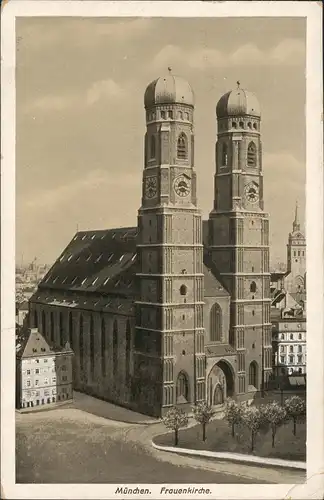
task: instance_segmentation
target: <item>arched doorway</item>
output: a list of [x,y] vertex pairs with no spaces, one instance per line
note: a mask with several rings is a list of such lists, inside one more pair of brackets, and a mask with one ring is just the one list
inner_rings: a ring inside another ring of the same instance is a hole
[[179,403],[187,403],[189,399],[189,383],[187,374],[185,372],[181,371],[178,376],[177,378],[176,389],[176,402]]
[[233,397],[234,393],[234,371],[232,367],[228,362],[224,360],[219,360],[212,368],[209,373],[207,381],[207,396],[208,404],[213,406],[223,404],[226,398]]
[[249,366],[249,385],[252,386],[256,388],[258,388],[258,366],[256,362],[257,361],[252,361]]

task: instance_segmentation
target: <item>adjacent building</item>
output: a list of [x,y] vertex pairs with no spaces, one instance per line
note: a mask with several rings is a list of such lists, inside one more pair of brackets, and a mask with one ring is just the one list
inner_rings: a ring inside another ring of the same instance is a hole
[[188,82],[170,73],[149,83],[144,96],[146,127],[144,134],[144,167],[142,173],[142,194],[136,227],[78,232],[40,283],[30,302],[30,325],[38,328],[48,342],[54,342],[62,346],[68,341],[75,352],[74,375],[75,387],[79,390],[150,415],[160,416],[174,404],[187,408],[197,401],[206,400],[213,405],[221,405],[228,396],[243,400],[250,399],[267,384],[272,372],[272,345],[270,311],[269,234],[269,215],[264,211],[260,106],[254,94],[239,87],[223,95],[216,106],[217,127],[214,201],[208,221],[202,222],[197,196],[197,177],[194,161],[194,94]]
[[31,328],[24,332],[20,332],[16,337],[16,404],[17,408],[24,408],[50,404],[59,401],[69,400],[73,398],[72,376],[72,361],[73,353],[68,343],[62,348],[55,347],[47,342],[42,334],[35,328]]
[[285,375],[302,374],[306,374],[306,319],[303,311],[297,310],[292,316],[290,311],[288,315],[284,310],[276,312],[278,314],[273,313],[272,317],[273,333],[273,368],[274,376],[278,378]]

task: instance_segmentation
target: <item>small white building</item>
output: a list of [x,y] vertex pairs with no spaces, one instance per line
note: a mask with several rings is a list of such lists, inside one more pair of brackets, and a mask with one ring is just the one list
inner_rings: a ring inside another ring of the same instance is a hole
[[60,401],[68,400],[73,398],[72,361],[73,353],[68,342],[66,344],[64,348],[58,348],[50,345],[36,328],[31,328],[20,334],[16,341],[16,408],[22,408],[31,407],[53,403]]
[[306,318],[304,312],[299,310],[294,311],[280,310],[282,311],[274,310],[272,314],[273,362],[273,370],[274,376],[278,376],[296,374],[306,374]]

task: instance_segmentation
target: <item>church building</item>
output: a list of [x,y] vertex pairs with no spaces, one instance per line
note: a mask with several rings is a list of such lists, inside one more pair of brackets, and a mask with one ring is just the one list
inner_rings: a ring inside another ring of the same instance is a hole
[[215,187],[209,220],[203,223],[197,198],[197,177],[194,161],[194,94],[188,82],[170,73],[148,84],[144,97],[146,124],[144,139],[145,156],[142,177],[142,191],[136,227],[78,232],[44,278],[30,301],[30,323],[61,346],[69,341],[74,353],[74,381],[75,389],[149,415],[160,416],[175,404],[189,409],[195,402],[206,400],[212,405],[221,405],[228,396],[242,401],[249,399],[265,387],[271,375],[271,342],[269,248],[269,219],[264,210],[260,106],[255,95],[239,87],[221,97],[216,108],[217,121]]

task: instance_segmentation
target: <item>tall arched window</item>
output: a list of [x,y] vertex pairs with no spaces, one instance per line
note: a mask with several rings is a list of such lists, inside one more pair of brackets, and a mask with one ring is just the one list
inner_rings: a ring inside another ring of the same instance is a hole
[[222,166],[227,166],[228,164],[228,147],[226,143],[225,142],[222,146]]
[[256,144],[255,146],[254,142],[250,142],[248,146],[247,153],[247,160],[248,166],[255,167],[256,165],[257,154],[256,153]]
[[126,327],[126,381],[129,381],[130,373],[130,364],[131,346],[131,329],[130,322],[131,321],[127,320]]
[[106,319],[102,318],[101,325],[101,362],[102,376],[105,377],[106,375],[106,329],[105,320]]
[[92,376],[94,372],[95,355],[94,348],[94,324],[93,315],[91,315],[90,320],[90,361],[90,365]]
[[117,320],[114,320],[113,327],[113,371],[114,377],[117,373],[118,353],[118,329]]
[[54,312],[52,311],[50,315],[50,338],[51,342],[54,342],[55,323],[55,321]]
[[63,322],[63,315],[61,311],[59,314],[59,342],[61,347],[65,346],[64,345],[64,339]]
[[249,370],[249,385],[251,385],[257,388],[257,384],[258,382],[257,377],[258,367],[256,362],[254,361],[250,363]]
[[45,312],[43,309],[42,314],[42,320],[41,333],[45,336],[46,334],[46,330],[45,332],[46,326],[46,319]]
[[152,135],[150,139],[150,157],[151,159],[155,158],[156,154],[156,140],[154,135]]
[[73,345],[73,319],[72,314],[73,313],[69,312],[69,341],[71,348]]
[[218,303],[215,303],[212,307],[210,313],[210,340],[213,341],[221,341],[222,335],[222,312],[221,308]]
[[180,159],[187,159],[188,155],[188,143],[187,136],[183,133],[181,133],[178,138],[177,145],[177,157]]
[[176,388],[176,393],[177,403],[183,403],[188,402],[189,394],[189,387],[188,378],[186,374],[182,371],[178,375],[177,379]]
[[252,282],[250,285],[250,291],[251,293],[255,293],[257,289],[256,283],[253,281]]
[[80,319],[80,323],[79,342],[79,353],[80,365],[80,369],[83,370],[84,358],[84,341],[83,336],[84,332],[83,317],[81,314]]
[[33,326],[34,328],[38,328],[38,315],[37,310],[34,310],[33,315]]

